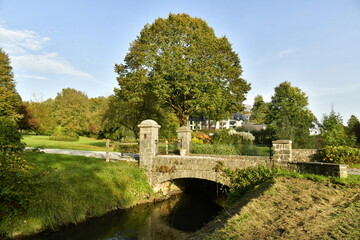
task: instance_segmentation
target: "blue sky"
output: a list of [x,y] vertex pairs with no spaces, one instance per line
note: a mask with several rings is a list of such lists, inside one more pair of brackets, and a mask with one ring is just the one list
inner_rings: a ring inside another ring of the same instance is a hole
[[269,102],[276,86],[283,81],[288,81],[303,90],[309,98],[309,107],[319,120],[333,108],[342,115],[345,124],[351,115],[360,116],[360,0],[278,0],[256,0],[252,1],[228,0],[191,0],[157,0],[149,1],[97,0],[0,0],[0,45],[10,56],[17,83],[17,89],[24,100],[44,100],[55,97],[61,89],[69,87],[85,92],[89,97],[110,96],[117,85],[114,63],[122,63],[130,44],[136,37],[145,24],[151,23],[158,17],[166,18],[169,13],[187,13],[194,17],[201,17],[214,29],[217,36],[226,35],[240,58],[243,69],[243,77],[253,86],[245,103],[252,104],[255,96],[260,94]]

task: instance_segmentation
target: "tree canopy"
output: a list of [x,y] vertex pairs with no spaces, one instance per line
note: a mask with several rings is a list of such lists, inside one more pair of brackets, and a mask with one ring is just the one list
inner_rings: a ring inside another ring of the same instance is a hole
[[327,116],[326,113],[323,117],[323,125],[324,127],[321,134],[322,137],[325,145],[340,146],[352,146],[355,144],[356,140],[355,136],[352,134],[347,134],[344,127],[342,118],[340,114],[332,110]]
[[79,134],[83,134],[88,131],[89,127],[89,119],[90,103],[88,97],[83,92],[70,88],[66,88],[61,91],[57,96],[54,101],[53,106],[54,110],[53,113],[56,120],[57,124]]
[[264,101],[262,96],[261,95],[257,95],[254,99],[254,105],[253,103],[252,113],[250,119],[252,121],[255,123],[264,123],[266,119],[266,115],[268,110],[268,104]]
[[305,93],[300,88],[291,86],[290,82],[284,82],[275,87],[275,94],[272,96],[268,112],[266,116],[266,124],[268,124],[268,128],[274,133],[273,137],[277,139],[288,139],[292,140],[295,147],[304,146],[308,142],[309,136],[309,130],[312,125],[312,121],[315,117],[308,108],[308,99]]
[[10,60],[7,54],[0,48],[0,116],[4,116],[9,117],[13,119],[18,120],[21,116],[18,111],[20,106],[22,103],[20,95],[16,92],[15,83],[14,77],[10,63]]
[[186,125],[190,115],[197,114],[205,114],[213,119],[222,117],[241,110],[245,95],[250,89],[250,84],[241,78],[242,70],[238,56],[232,49],[231,45],[226,37],[217,37],[211,27],[203,20],[199,18],[193,18],[186,14],[170,14],[167,19],[157,18],[154,23],[145,25],[136,40],[132,42],[128,53],[125,58],[124,64],[115,64],[115,70],[118,74],[119,90],[127,102],[142,106],[141,102],[145,102],[149,96],[164,108],[174,112],[179,120],[180,125]]
[[350,136],[352,134],[356,136],[357,143],[360,143],[360,122],[356,116],[352,115],[351,116],[349,120],[348,119],[348,124],[347,131]]

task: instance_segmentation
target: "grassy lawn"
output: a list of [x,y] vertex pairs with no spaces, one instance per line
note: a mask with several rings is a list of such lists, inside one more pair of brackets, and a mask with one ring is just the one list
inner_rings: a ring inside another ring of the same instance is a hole
[[[78,150],[101,151],[106,151],[106,141],[104,140],[98,140],[85,137],[80,137],[80,140],[77,142],[71,142],[57,141],[49,140],[49,136],[31,135],[23,135],[23,141],[26,143],[27,147],[53,148],[58,149],[69,149]],[[112,147],[111,150],[112,152]]]
[[55,229],[66,224],[81,222],[85,220],[89,217],[100,216],[111,210],[128,207],[143,201],[152,196],[152,191],[142,170],[137,167],[137,164],[125,162],[106,162],[100,159],[75,156],[52,154],[29,154],[25,157],[39,169],[51,169],[44,176],[41,184],[37,189],[36,194],[31,196],[33,201],[28,210],[27,216],[17,216],[12,226],[11,232],[16,235],[23,234],[30,234],[45,229]]

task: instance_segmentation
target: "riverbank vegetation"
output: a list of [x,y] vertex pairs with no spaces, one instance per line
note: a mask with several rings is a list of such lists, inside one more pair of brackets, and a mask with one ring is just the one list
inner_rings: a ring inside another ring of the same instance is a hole
[[346,179],[341,179],[310,174],[302,174],[279,169],[268,169],[260,167],[255,169],[231,171],[232,187],[230,193],[229,204],[225,211],[188,239],[192,239],[268,239],[360,239],[360,176],[350,176]]
[[56,229],[64,225],[81,222],[85,220],[89,217],[99,216],[104,214],[111,210],[122,208],[126,208],[149,199],[152,195],[152,191],[142,170],[138,168],[135,163],[121,162],[106,162],[100,159],[66,155],[33,153],[26,155],[27,161],[45,173],[37,190],[25,213],[21,215],[14,215],[8,227],[6,234],[9,237],[23,234],[28,235],[46,229]]

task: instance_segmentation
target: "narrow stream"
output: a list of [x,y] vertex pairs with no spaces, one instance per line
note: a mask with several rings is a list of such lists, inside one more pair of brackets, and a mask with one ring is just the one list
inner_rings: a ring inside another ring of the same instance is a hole
[[138,206],[128,210],[115,211],[101,217],[91,219],[83,223],[69,227],[60,231],[43,233],[25,239],[28,240],[108,240],[169,240],[180,240],[185,238],[218,215],[222,208],[206,196],[183,193],[164,202]]

